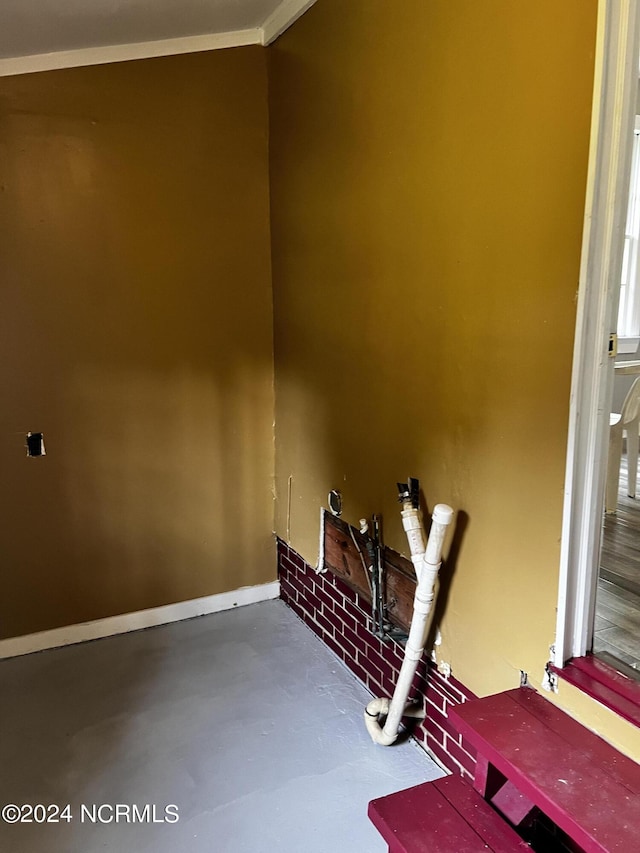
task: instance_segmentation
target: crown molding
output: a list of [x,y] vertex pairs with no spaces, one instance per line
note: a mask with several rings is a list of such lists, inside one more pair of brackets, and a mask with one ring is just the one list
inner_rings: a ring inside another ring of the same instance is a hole
[[268,46],[274,41],[312,6],[317,0],[283,0],[260,27],[235,31],[117,45],[112,45],[14,57],[0,58],[0,77],[54,70],[135,60],[252,45]]
[[118,45],[80,49],[0,59],[0,76],[8,76],[52,70],[110,63],[198,52],[264,43],[262,27],[229,32]]
[[272,43],[276,39],[314,4],[317,0],[284,0],[280,4],[262,25],[262,43],[265,47]]

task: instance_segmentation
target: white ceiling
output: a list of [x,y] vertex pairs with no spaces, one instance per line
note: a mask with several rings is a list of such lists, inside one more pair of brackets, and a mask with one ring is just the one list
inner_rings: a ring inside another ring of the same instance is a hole
[[[49,67],[90,64],[92,55],[97,62],[231,46],[235,44],[269,43],[316,0],[0,0],[0,73],[17,73]],[[28,67],[27,57],[41,59]]]

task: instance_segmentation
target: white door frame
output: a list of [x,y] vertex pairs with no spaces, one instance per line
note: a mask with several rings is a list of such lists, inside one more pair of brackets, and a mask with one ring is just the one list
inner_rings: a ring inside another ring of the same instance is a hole
[[571,392],[557,621],[553,662],[560,667],[571,657],[582,656],[591,649],[600,549],[608,432],[608,422],[613,384],[613,359],[609,352],[610,334],[615,331],[629,182],[638,75],[640,9],[638,0],[599,0],[593,110]]

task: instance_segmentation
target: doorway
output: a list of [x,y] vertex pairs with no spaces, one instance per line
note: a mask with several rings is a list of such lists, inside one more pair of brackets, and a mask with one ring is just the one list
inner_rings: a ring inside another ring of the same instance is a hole
[[[597,610],[603,537],[603,515],[609,436],[609,414],[612,410],[617,321],[637,98],[640,36],[640,8],[635,0],[601,0],[599,7],[590,152],[572,378],[556,636],[552,652],[553,663],[561,669],[569,659],[583,657],[594,648],[596,617],[599,629],[616,628],[615,623],[603,625],[604,609]],[[620,598],[629,591],[619,585]],[[602,586],[611,581],[602,574]],[[630,665],[617,658],[620,667]]]
[[[600,554],[592,651],[598,658],[640,681],[640,496],[637,485],[638,459],[634,443],[629,441],[630,433],[639,431],[636,416],[640,394],[640,358],[638,351],[640,336],[640,114],[640,105],[637,100],[632,147],[632,157],[617,318],[618,353],[615,359],[610,424],[610,452],[605,485],[605,507]],[[632,418],[624,430],[622,424]],[[624,433],[627,441],[621,442]]]

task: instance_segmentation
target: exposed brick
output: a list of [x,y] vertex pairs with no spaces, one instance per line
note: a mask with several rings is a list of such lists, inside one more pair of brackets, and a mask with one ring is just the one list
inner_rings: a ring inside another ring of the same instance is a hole
[[335,602],[332,598],[321,585],[316,585],[315,593],[319,600],[321,601],[324,612],[333,614],[334,610],[334,606]]
[[298,591],[293,582],[294,579],[290,578],[291,577],[280,576],[279,581],[280,579],[281,589],[284,588],[293,594],[295,591],[296,597]]
[[280,565],[281,569],[287,573],[292,574],[290,573],[296,574],[296,566],[287,555],[283,555],[280,559]]
[[373,695],[374,697],[378,698],[382,697],[383,693],[382,686],[376,679],[371,672],[367,671],[366,685]]
[[331,581],[331,574],[321,572],[316,574],[316,585],[321,588],[325,590],[333,598],[335,598],[335,589]]
[[352,631],[356,631],[358,624],[358,620],[351,614],[350,614],[342,604],[336,601],[334,604],[334,610],[336,614],[347,627],[349,627]]
[[397,667],[392,663],[385,659],[385,662],[387,666],[387,671],[388,677],[392,679],[394,682],[398,679],[400,672],[400,667]]
[[325,640],[325,634],[321,626],[309,619],[304,619],[305,623],[316,635],[324,642]]
[[418,742],[425,743],[427,739],[427,732],[420,726],[416,726],[412,733],[412,735]]
[[293,601],[288,601],[288,605],[299,618],[306,622],[306,615],[302,609],[297,603]]
[[449,741],[447,733],[435,724],[433,720],[428,720],[425,727],[428,737],[432,737],[435,741],[441,745],[443,749],[446,749]]
[[356,648],[359,653],[365,653],[368,649],[364,640],[358,633],[343,625],[340,630],[349,642]]
[[477,751],[474,746],[473,747],[463,735],[460,742],[462,747],[469,755],[473,757],[474,764],[475,764],[477,753]]
[[332,575],[334,587],[341,596],[355,604],[358,600],[358,595],[355,591],[339,578]]
[[455,728],[447,718],[446,716],[431,706],[430,705],[429,710],[427,726],[432,723],[441,729],[454,741],[459,745],[461,742],[461,735]]
[[429,680],[434,689],[438,691],[446,700],[450,702],[459,703],[459,696],[457,700],[452,697],[451,693],[448,689],[446,683],[435,667],[429,670]]
[[277,541],[277,554],[279,558],[282,556],[288,556],[289,552],[289,547],[283,540],[279,539]]
[[285,571],[281,568],[279,566],[278,571],[278,578],[280,581],[285,580],[289,581],[291,578],[291,574]]
[[425,686],[425,691],[430,677],[429,666],[428,660],[424,657],[418,662],[416,672],[423,682]]
[[298,576],[294,574],[290,574],[287,578],[287,582],[301,595],[304,595],[306,589]]
[[473,772],[475,765],[475,759],[469,755],[456,743],[449,738],[445,747],[449,753],[458,764],[470,773]]
[[339,603],[354,620],[359,624],[363,622],[364,614],[351,599],[342,597],[338,599]]
[[443,676],[439,672],[436,665],[432,662],[430,662],[430,680],[433,685],[443,690],[447,689],[447,683]]
[[432,738],[444,748],[446,741],[446,732],[433,723],[433,721],[429,718],[425,718],[422,725],[423,728],[429,737]]
[[291,595],[285,590],[281,590],[280,599],[289,606],[293,606],[296,602],[296,595]]
[[428,687],[428,683],[425,671],[418,668],[412,682],[412,686],[411,688],[413,693],[418,693],[424,696]]
[[376,651],[376,650],[372,649],[368,651],[367,657],[371,664],[371,666],[377,668],[381,673],[389,670],[389,666],[381,655]]
[[289,548],[289,552],[288,557],[295,567],[300,570],[304,570],[309,566],[298,553],[294,549]]
[[[404,655],[404,648],[396,641],[382,641],[371,632],[370,605],[343,581],[329,573],[317,575],[294,550],[278,542],[279,575],[281,582],[281,597],[330,649],[341,658],[353,674],[377,696],[389,696],[393,694]],[[457,704],[474,695],[453,678],[446,680],[438,673],[433,663],[426,658],[419,663],[412,687],[412,694],[423,699],[428,716],[424,722],[413,724],[412,735],[419,743],[432,752],[443,765],[457,773],[470,777],[474,767],[473,751],[462,748],[467,745],[449,722],[446,713],[449,704]]]
[[298,606],[302,609],[305,614],[305,619],[313,619],[315,615],[318,611],[308,602],[301,595],[298,599]]
[[465,696],[450,683],[450,681],[445,679],[438,673],[438,688],[448,700],[454,704],[460,704],[465,701]]
[[370,633],[367,629],[361,614],[359,618],[354,618],[353,630],[369,645],[371,637]]
[[453,676],[450,676],[449,683],[466,701],[478,698],[472,691],[467,688],[459,681]]
[[430,734],[427,738],[426,745],[429,751],[431,751],[444,767],[458,775],[460,774],[462,768],[456,763],[446,751],[444,747],[439,744]]
[[399,671],[404,657],[404,649],[396,643],[394,642],[388,644],[386,647],[385,659],[389,661],[390,665]]
[[334,627],[331,621],[319,611],[316,611],[314,617],[314,618],[318,625],[320,625],[323,631],[330,636],[334,636]]
[[297,591],[289,579],[285,577],[280,577],[280,590],[282,594],[283,590],[285,592],[292,596],[297,597]]
[[316,583],[314,577],[310,571],[299,571],[295,574],[299,581],[304,587],[306,589],[312,592],[315,592]]
[[385,649],[389,650],[390,646],[384,645],[379,637],[374,634],[372,627],[373,623],[368,618],[363,629],[370,647],[380,655],[384,654]]
[[324,633],[324,640],[328,647],[339,657],[344,660],[344,652],[337,642],[333,636]]
[[288,591],[291,593],[295,590],[288,577],[280,575],[278,578],[280,585],[280,593]]
[[364,667],[365,668],[370,682],[375,685],[375,688],[378,693],[382,690],[381,681],[382,683],[382,676],[381,672],[374,667],[369,664]]
[[427,702],[441,713],[445,713],[446,707],[446,702],[442,694],[437,692],[431,683],[428,683],[425,694]]
[[352,673],[366,686],[367,680],[367,675],[364,669],[359,664],[354,661],[350,660],[346,660],[345,663]]
[[346,639],[342,633],[336,632],[335,635],[336,640],[341,647],[344,651],[346,655],[348,655],[350,659],[355,660],[357,659],[357,652],[355,647]]
[[315,612],[320,612],[321,608],[321,602],[319,598],[311,590],[307,589],[303,594],[305,599],[313,608]]
[[383,677],[381,685],[382,687],[382,697],[392,698],[393,694],[395,690],[396,681],[389,678],[383,674]]
[[398,679],[398,672],[391,666],[385,662],[384,661],[385,666],[381,667],[382,676],[383,674],[384,683],[389,684],[395,685]]

